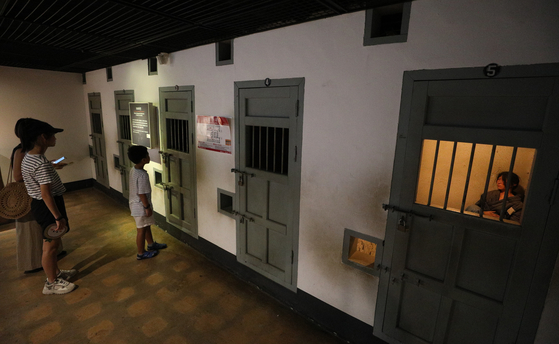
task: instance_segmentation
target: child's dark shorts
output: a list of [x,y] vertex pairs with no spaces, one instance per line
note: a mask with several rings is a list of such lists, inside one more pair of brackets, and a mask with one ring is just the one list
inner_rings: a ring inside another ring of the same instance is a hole
[[[31,207],[31,211],[36,220],[44,231],[48,226],[56,222],[54,217],[43,200],[32,199]],[[66,219],[67,223],[68,223],[68,219],[65,207],[63,196],[54,196],[54,200],[60,212],[62,217]],[[68,230],[70,229],[68,224]],[[43,236],[44,239],[48,239]]]

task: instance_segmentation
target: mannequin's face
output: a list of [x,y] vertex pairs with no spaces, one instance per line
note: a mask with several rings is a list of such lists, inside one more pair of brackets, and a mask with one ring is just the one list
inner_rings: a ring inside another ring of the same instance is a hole
[[[504,192],[506,188],[506,181],[501,177],[499,177],[496,182],[497,183],[497,187],[499,191]],[[510,186],[510,190],[513,190],[517,185],[515,184]]]
[[499,191],[504,192],[506,187],[506,182],[502,180],[504,179],[501,177],[499,177],[496,182],[497,183],[497,187]]

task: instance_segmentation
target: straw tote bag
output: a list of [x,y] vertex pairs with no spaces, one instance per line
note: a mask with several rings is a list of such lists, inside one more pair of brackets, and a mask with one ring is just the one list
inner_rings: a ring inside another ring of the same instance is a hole
[[8,174],[7,184],[0,192],[0,216],[7,219],[18,219],[28,214],[31,208],[31,198],[27,193],[26,187],[23,182],[18,182],[12,181],[12,163],[10,163],[10,168]]

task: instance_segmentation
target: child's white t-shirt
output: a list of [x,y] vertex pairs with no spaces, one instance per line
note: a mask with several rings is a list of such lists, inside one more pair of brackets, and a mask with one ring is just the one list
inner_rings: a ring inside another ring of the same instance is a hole
[[129,185],[129,204],[131,212],[131,216],[136,217],[141,216],[145,216],[145,210],[139,196],[141,194],[145,194],[147,198],[150,205],[151,205],[151,187],[148,173],[143,169],[138,169],[134,167],[130,170]]

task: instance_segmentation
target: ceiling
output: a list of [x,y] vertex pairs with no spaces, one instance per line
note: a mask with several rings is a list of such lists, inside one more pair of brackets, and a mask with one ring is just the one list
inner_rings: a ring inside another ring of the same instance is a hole
[[80,73],[113,66],[131,61],[153,57],[162,52],[170,53],[181,50],[295,24],[402,2],[402,0],[259,0],[46,0],[0,0],[0,65],[16,67]]

